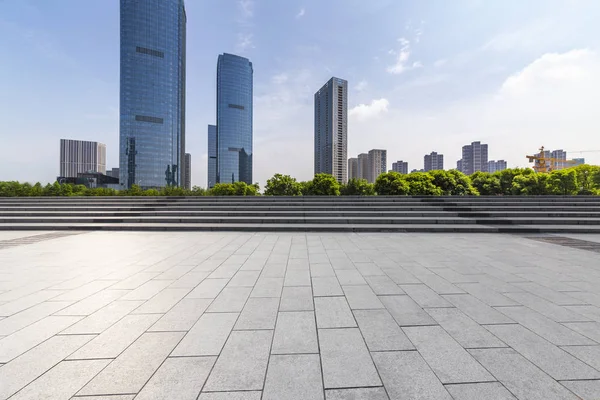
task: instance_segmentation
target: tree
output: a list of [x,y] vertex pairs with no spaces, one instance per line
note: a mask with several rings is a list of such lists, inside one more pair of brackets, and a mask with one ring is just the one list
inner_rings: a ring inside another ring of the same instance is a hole
[[288,175],[275,174],[272,178],[268,179],[265,188],[264,195],[269,196],[298,196],[302,195],[301,185],[295,179]]
[[478,191],[480,195],[486,196],[497,195],[502,194],[502,189],[500,184],[500,180],[498,175],[492,174],[485,172],[478,171],[471,175],[470,179],[474,188]]
[[306,195],[317,196],[340,196],[340,185],[338,181],[331,175],[323,173],[319,173],[321,174],[316,174],[312,181],[305,186],[304,191],[306,191]]
[[[582,195],[591,195],[595,193],[595,189],[600,188],[600,167],[585,164],[570,168],[576,171],[578,188],[577,194]],[[596,177],[598,177],[598,184],[596,181]]]
[[579,190],[578,185],[576,169],[570,168],[569,169],[557,170],[550,173],[548,185],[549,185],[549,189],[553,194],[566,195],[573,195],[577,194]]
[[549,194],[548,185],[549,175],[545,173],[537,173],[533,172],[525,175],[518,175],[514,177],[512,185],[512,195],[545,195]]
[[258,184],[249,185],[244,182],[236,182],[234,183],[221,183],[217,184],[209,191],[209,195],[214,196],[257,196],[259,189]]
[[375,190],[374,185],[370,183],[364,179],[353,179],[348,180],[348,183],[341,186],[340,191],[341,195],[348,196],[370,196],[375,195]]
[[478,194],[472,185],[469,177],[457,170],[451,170],[447,171],[443,170],[428,171],[428,173],[433,179],[433,184],[440,189],[443,195],[453,195],[457,196],[474,195]]
[[498,177],[500,184],[502,194],[507,195],[513,194],[513,180],[518,176],[535,174],[535,170],[528,168],[515,168],[513,169],[508,169],[501,171],[495,173],[494,175]]
[[438,196],[442,195],[442,190],[433,183],[433,177],[427,173],[421,172],[416,172],[408,174],[405,178],[410,188],[409,195],[416,196]]
[[410,189],[409,185],[405,179],[403,175],[397,172],[392,171],[390,172],[384,173],[379,176],[376,181],[374,187],[378,195],[386,195],[390,196],[395,195],[406,195],[409,193]]

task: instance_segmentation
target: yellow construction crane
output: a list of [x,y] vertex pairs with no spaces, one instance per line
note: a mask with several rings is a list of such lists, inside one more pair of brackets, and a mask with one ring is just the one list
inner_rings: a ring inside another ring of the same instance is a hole
[[550,157],[546,157],[544,149],[544,146],[541,146],[539,154],[531,156],[526,156],[531,164],[531,162],[535,162],[533,168],[536,172],[551,172],[551,171],[564,168],[565,165],[572,165],[578,163],[573,160],[567,160]]

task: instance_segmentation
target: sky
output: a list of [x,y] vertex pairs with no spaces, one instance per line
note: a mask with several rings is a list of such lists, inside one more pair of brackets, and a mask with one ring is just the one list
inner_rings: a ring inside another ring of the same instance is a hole
[[[353,157],[374,148],[388,149],[388,169],[395,160],[409,161],[409,169],[423,169],[423,156],[433,151],[444,154],[446,169],[455,168],[463,146],[477,140],[489,144],[489,159],[507,159],[509,167],[528,166],[527,156],[540,148],[569,150],[569,157],[585,157],[588,163],[600,165],[600,1],[594,0],[187,0],[187,62],[186,151],[192,154],[192,185],[207,185],[207,125],[215,123],[216,57],[225,51],[250,58],[254,67],[254,180],[262,184],[275,173],[289,174],[300,180],[310,180],[313,174],[314,94],[332,75],[349,81],[348,156]],[[107,144],[107,168],[118,167],[119,114],[119,0],[0,0],[0,180],[53,182],[59,171],[59,139],[64,138],[98,141]]]

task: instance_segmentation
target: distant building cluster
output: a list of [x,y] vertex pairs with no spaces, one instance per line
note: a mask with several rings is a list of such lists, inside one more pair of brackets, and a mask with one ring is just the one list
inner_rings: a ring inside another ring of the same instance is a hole
[[387,171],[387,151],[382,149],[374,149],[366,153],[359,154],[357,158],[350,158],[348,161],[349,179],[364,179],[371,183],[374,183],[378,176]]

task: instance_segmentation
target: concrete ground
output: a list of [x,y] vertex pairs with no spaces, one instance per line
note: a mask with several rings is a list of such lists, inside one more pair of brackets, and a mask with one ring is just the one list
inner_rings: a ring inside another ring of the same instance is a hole
[[[489,234],[311,234],[76,232],[0,232],[0,399],[68,399],[93,400],[160,399],[243,400],[274,399],[330,400],[439,399],[473,400],[514,399],[600,399],[600,253],[537,241],[530,237]],[[600,243],[600,236],[570,236],[574,238]]]

